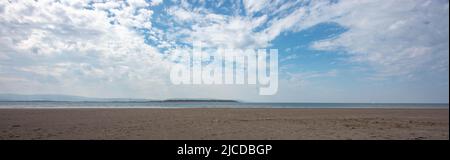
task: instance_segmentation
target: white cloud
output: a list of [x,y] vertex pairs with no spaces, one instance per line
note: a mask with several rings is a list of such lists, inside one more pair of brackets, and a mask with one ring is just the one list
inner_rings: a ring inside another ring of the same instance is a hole
[[[374,76],[388,77],[393,76],[411,75],[420,72],[435,71],[442,72],[448,72],[448,64],[449,40],[448,36],[449,32],[448,25],[449,5],[448,1],[430,1],[414,0],[392,1],[375,1],[371,0],[353,1],[344,1],[334,2],[326,0],[320,0],[316,1],[309,1],[291,12],[279,15],[278,11],[268,12],[266,13],[276,15],[266,23],[269,25],[261,32],[253,33],[258,35],[261,42],[269,42],[284,32],[296,32],[304,30],[321,23],[335,22],[349,30],[335,38],[317,42],[312,45],[313,49],[326,50],[345,50],[351,56],[350,61],[358,63],[367,64],[378,72]],[[275,6],[279,3],[274,2],[270,5],[265,5],[263,1],[253,2],[245,4],[248,11],[255,12],[262,10],[274,10],[269,6]],[[289,8],[297,4],[289,1],[279,8]]]
[[[207,46],[224,46],[238,48],[265,48],[270,46],[270,42],[284,32],[298,32],[312,27],[317,24],[334,22],[348,29],[347,32],[332,38],[313,43],[312,48],[320,50],[329,50],[346,51],[350,57],[349,62],[366,64],[377,72],[374,76],[386,77],[408,75],[423,71],[448,71],[448,1],[425,1],[419,0],[385,1],[364,0],[360,1],[340,1],[318,0],[305,2],[289,1],[243,1],[245,10],[250,14],[246,16],[236,15],[218,15],[204,8],[198,8],[188,5],[180,5],[186,8],[178,7],[168,10],[176,18],[175,23],[180,23],[188,26],[175,29],[167,33],[173,35],[173,41],[180,40],[185,43],[190,43],[195,40],[199,40],[205,42]],[[254,16],[254,12],[264,12],[265,16]],[[176,25],[171,28],[181,27]]]
[[[369,64],[378,71],[377,76],[399,76],[413,74],[417,72],[440,71],[444,71],[448,72],[449,40],[449,18],[448,1],[433,1],[411,0],[409,1],[343,1],[337,4],[319,7],[313,14],[316,17],[322,17],[319,15],[328,15],[323,18],[314,18],[337,22],[343,26],[348,28],[349,30],[338,37],[318,42],[313,45],[314,48],[327,50],[342,49],[346,50],[351,56],[351,61]],[[336,14],[330,17],[330,13]]]
[[156,6],[161,4],[162,2],[163,4],[163,0],[152,0],[151,3],[152,6]]
[[295,72],[293,73],[287,72],[287,76],[288,76],[287,80],[291,86],[292,85],[294,87],[298,86],[302,87],[302,85],[304,85],[310,81],[315,78],[324,78],[335,77],[339,74],[338,70],[332,69],[334,70],[326,71],[320,71],[322,72],[316,71],[305,71]]
[[298,58],[300,57],[296,54],[291,54],[287,56],[281,59],[280,58],[280,63],[282,63],[286,61],[293,60]]
[[243,0],[243,3],[245,7],[247,12],[251,14],[255,12],[257,12],[266,7],[267,7],[269,0]]
[[[213,47],[222,46],[234,48],[244,48],[261,47],[267,45],[267,41],[261,39],[254,33],[254,29],[260,26],[267,21],[267,16],[262,16],[253,18],[238,16],[233,16],[216,14],[204,9],[196,9],[192,10],[179,7],[170,7],[166,12],[174,18],[172,19],[174,26],[169,30],[164,33],[173,38],[172,40],[190,44],[194,41],[201,41],[205,43],[206,47]],[[185,27],[181,27],[176,25],[185,25]],[[185,38],[178,38],[183,37]]]
[[149,6],[149,4],[144,0],[129,0],[125,1],[132,7],[134,8],[132,9],[135,9]]
[[[90,7],[89,3],[69,1],[56,2],[52,1],[1,1],[0,14],[0,53],[1,57],[0,70],[1,77],[9,77],[1,79],[2,92],[14,92],[18,91],[44,93],[55,93],[74,94],[90,96],[113,96],[123,97],[160,95],[160,92],[154,88],[164,88],[166,81],[166,75],[171,64],[162,59],[158,50],[144,43],[144,38],[135,31],[134,27],[149,28],[152,11],[141,8],[148,5],[145,1],[128,1],[129,6],[124,7],[123,2],[116,2],[96,3],[92,5],[94,9],[86,9],[82,7]],[[11,82],[10,79],[20,79],[23,81]],[[111,17],[110,13],[115,13]]]
[[260,36],[265,38],[267,40],[265,41],[270,41],[274,39],[281,33],[285,31],[288,31],[293,30],[293,27],[298,25],[303,21],[302,17],[303,19],[306,15],[306,9],[304,8],[299,8],[293,12],[288,15],[287,16],[274,19],[269,22],[270,26],[264,30],[263,34],[260,34]]
[[168,13],[173,16],[177,18],[178,20],[183,21],[188,21],[192,20],[197,17],[200,16],[202,16],[197,13],[191,12],[190,12],[185,9],[178,7],[173,7],[168,9]]

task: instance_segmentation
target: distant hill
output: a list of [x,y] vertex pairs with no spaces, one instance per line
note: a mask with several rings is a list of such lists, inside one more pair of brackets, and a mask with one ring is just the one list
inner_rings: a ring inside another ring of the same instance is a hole
[[144,99],[138,99],[118,98],[97,98],[87,97],[68,95],[54,95],[48,94],[30,95],[10,94],[0,94],[0,101],[150,101],[152,100]]
[[11,94],[0,94],[0,101],[63,101],[86,102],[239,102],[235,100],[210,99],[174,99],[160,100],[144,99],[122,98],[97,98],[87,97],[68,95],[63,95],[41,94],[31,95]]

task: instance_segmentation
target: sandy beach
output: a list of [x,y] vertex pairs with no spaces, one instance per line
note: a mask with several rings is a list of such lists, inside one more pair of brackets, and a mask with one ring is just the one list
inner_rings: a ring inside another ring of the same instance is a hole
[[408,139],[417,140],[440,139],[449,140],[449,109],[443,109],[0,109],[0,139],[136,139],[340,139],[344,140],[353,139]]

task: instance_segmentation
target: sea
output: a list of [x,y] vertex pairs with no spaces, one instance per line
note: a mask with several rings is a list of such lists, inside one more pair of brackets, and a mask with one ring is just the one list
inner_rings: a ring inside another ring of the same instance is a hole
[[426,109],[435,108],[449,109],[449,104],[443,104],[407,103],[256,103],[234,102],[133,102],[97,102],[63,101],[0,101],[0,109],[21,109],[25,108],[34,109],[42,109],[65,108],[162,108],[166,109],[187,108],[300,108],[311,109],[316,108],[320,109],[335,108],[344,108],[342,109],[351,108],[393,108],[397,109],[406,108],[418,109],[422,108]]

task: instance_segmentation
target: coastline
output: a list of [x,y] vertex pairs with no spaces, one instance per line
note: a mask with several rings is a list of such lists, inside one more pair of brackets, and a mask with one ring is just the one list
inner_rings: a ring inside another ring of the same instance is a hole
[[95,108],[77,109],[69,108],[63,109],[0,109],[0,139],[213,139],[304,139],[340,139],[344,140],[353,139],[413,139],[417,140],[428,139],[449,139],[449,109],[359,109],[293,109],[289,108],[281,109],[276,108],[272,109],[264,108],[255,109],[241,108],[224,109],[202,108],[153,109]]

